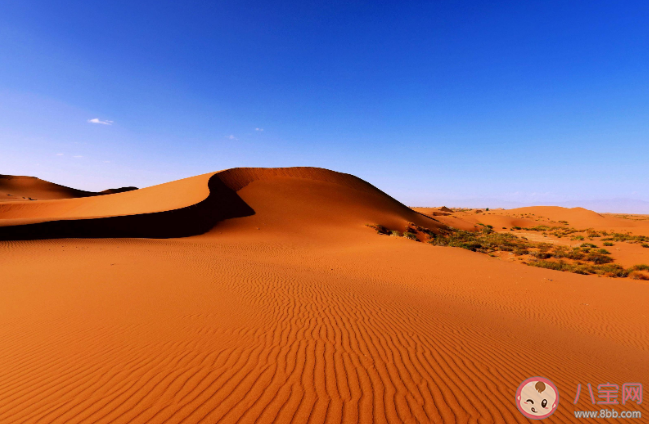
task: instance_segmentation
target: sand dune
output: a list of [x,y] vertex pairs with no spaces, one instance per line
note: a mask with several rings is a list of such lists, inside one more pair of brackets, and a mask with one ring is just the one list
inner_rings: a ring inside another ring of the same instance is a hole
[[[239,168],[195,177],[134,191],[94,197],[43,202],[14,202],[0,205],[0,239],[8,240],[42,238],[91,237],[131,237],[164,238],[189,236],[205,233],[220,221],[239,216],[253,215],[255,211],[236,194],[255,181],[257,187],[269,185],[265,190],[275,191],[283,195],[290,195],[292,191],[299,193],[303,203],[318,207],[316,212],[321,218],[318,225],[326,225],[329,220],[338,224],[340,218],[355,216],[362,222],[382,221],[387,225],[404,226],[409,221],[432,228],[441,227],[440,223],[416,213],[371,185],[353,176],[315,168],[283,168],[269,169]],[[306,215],[299,211],[288,221],[283,210],[284,220],[295,227],[295,220]],[[317,221],[310,215],[309,221]],[[275,201],[283,208],[285,204]],[[347,210],[332,210],[343,207]]]
[[99,192],[94,192],[79,190],[42,180],[35,177],[4,175],[0,175],[0,203],[5,202],[9,202],[31,200],[52,200],[77,198],[118,193],[138,189],[135,187],[125,187],[109,189]]
[[5,175],[0,175],[0,202],[19,200],[29,200],[30,198],[36,200],[45,200],[86,197],[94,195],[97,193],[74,189],[69,187],[63,186],[33,177]]
[[[439,230],[451,216],[428,217],[409,209],[373,186],[353,176],[315,168],[243,169],[212,173],[141,190],[96,197],[0,205],[5,241],[1,241],[0,356],[0,417],[1,423],[280,423],[527,422],[513,403],[517,386],[526,378],[539,375],[552,379],[561,392],[561,402],[552,422],[574,422],[573,410],[600,409],[583,398],[573,406],[576,385],[646,381],[649,376],[649,322],[645,319],[649,285],[630,280],[591,277],[517,265],[461,249],[438,247],[374,233],[365,223],[404,229],[408,222]],[[632,408],[649,414],[646,403]]]

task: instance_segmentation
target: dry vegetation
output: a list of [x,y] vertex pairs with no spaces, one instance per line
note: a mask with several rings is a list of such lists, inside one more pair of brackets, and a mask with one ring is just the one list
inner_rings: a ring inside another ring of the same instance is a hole
[[[531,241],[524,237],[520,237],[511,233],[499,233],[494,231],[493,226],[481,224],[479,231],[465,231],[452,228],[438,232],[410,223],[404,232],[389,229],[381,225],[367,225],[381,234],[402,237],[412,240],[425,242],[438,246],[456,247],[496,256],[496,252],[508,252],[521,258],[526,265],[586,275],[598,275],[621,278],[628,277],[636,279],[649,280],[649,276],[643,273],[649,270],[649,265],[642,264],[627,268],[614,264],[610,252],[591,243],[582,243],[578,248]],[[513,227],[513,229],[542,232],[559,238],[573,235],[572,240],[579,240],[607,237],[600,239],[631,243],[642,243],[643,247],[648,246],[642,241],[649,241],[649,237],[617,233],[598,232],[590,229],[584,230],[577,230],[573,228],[538,226],[530,228]],[[613,244],[609,242],[604,244],[609,246]]]

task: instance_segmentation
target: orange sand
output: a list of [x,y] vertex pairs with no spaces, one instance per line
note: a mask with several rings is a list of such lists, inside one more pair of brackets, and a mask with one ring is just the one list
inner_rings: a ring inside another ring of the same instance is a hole
[[[366,223],[404,229],[408,221],[434,229],[451,219],[473,228],[470,212],[429,218],[408,208],[367,183],[352,176],[314,168],[233,169],[130,192],[88,198],[0,204],[0,271],[3,295],[0,300],[0,423],[68,423],[393,422],[528,422],[515,408],[514,393],[524,379],[541,374],[558,386],[562,401],[550,422],[574,422],[572,410],[598,409],[583,394],[577,406],[571,404],[578,384],[647,382],[649,345],[648,284],[628,279],[597,278],[528,267],[460,249],[439,247],[376,234]],[[647,403],[631,408],[649,414]],[[580,217],[572,217],[571,226],[578,226]]]

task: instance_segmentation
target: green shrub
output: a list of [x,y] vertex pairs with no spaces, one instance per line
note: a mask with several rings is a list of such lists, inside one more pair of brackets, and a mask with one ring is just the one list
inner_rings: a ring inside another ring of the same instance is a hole
[[585,260],[597,264],[605,264],[613,262],[613,259],[605,254],[593,252],[591,252],[586,256]]
[[529,265],[544,268],[560,271],[571,272],[584,275],[595,274],[613,277],[627,277],[631,271],[627,270],[616,264],[598,265],[594,265],[572,264],[561,261],[534,260],[528,263]]
[[614,243],[608,242],[604,242],[603,245],[606,246],[614,246]]

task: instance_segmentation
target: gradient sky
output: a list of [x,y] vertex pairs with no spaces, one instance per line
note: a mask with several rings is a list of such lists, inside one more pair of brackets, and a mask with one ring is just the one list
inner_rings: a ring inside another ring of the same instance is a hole
[[240,166],[319,166],[360,176],[408,205],[462,204],[462,199],[488,199],[535,204],[572,200],[625,198],[649,201],[649,1],[416,1],[400,2],[356,1],[60,1],[0,0],[0,173],[34,176],[78,188],[96,190],[125,185],[148,186],[211,171]]

